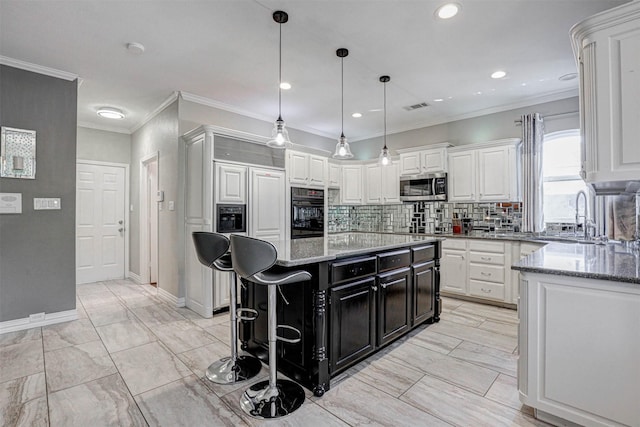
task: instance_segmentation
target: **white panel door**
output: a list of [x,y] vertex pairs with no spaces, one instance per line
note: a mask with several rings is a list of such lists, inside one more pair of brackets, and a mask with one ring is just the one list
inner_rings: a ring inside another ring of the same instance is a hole
[[429,150],[422,153],[422,171],[427,173],[447,172],[446,157],[446,149],[435,149],[433,150]]
[[475,151],[467,151],[463,152],[449,153],[449,167],[450,173],[449,178],[449,201],[474,201],[476,196],[475,192],[476,184],[476,156]]
[[309,155],[292,151],[288,151],[288,160],[287,171],[290,184],[306,185],[308,184],[309,174]]
[[270,240],[283,240],[285,237],[285,191],[285,176],[284,172],[274,170],[251,168],[250,173],[251,178],[250,195],[248,206],[250,221],[249,233],[251,237]]
[[326,179],[327,159],[323,157],[319,156],[309,155],[309,177],[308,184],[315,186],[324,186]]
[[124,265],[125,241],[124,237],[125,201],[125,169],[121,167],[77,163],[76,219],[76,283],[87,283],[125,277]]
[[368,204],[378,204],[382,203],[382,193],[381,180],[382,172],[381,167],[376,164],[371,165],[365,165],[365,178],[364,182],[366,191],[365,202]]
[[396,162],[381,168],[382,172],[381,182],[382,194],[382,199],[385,204],[390,203],[401,203],[400,198],[400,189],[399,166]]
[[416,152],[412,153],[404,153],[400,154],[400,175],[416,175],[421,173],[421,165],[420,161],[421,157],[421,152]]
[[479,150],[477,154],[478,158],[478,201],[509,201],[511,198],[510,189],[513,183],[510,180],[509,173],[510,169],[509,158],[509,147],[504,146]]
[[246,204],[246,182],[247,168],[242,166],[222,164],[216,163],[216,174],[215,197],[216,203],[231,203]]
[[454,293],[465,294],[467,293],[467,281],[468,277],[467,272],[466,251],[447,249],[442,249],[441,270],[441,290]]

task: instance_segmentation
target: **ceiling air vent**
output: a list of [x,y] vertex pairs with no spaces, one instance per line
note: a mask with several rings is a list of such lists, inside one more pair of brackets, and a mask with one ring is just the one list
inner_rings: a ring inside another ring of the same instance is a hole
[[425,102],[421,102],[423,103],[420,103],[408,106],[403,107],[405,110],[410,111],[426,107],[430,106],[429,105],[429,104]]

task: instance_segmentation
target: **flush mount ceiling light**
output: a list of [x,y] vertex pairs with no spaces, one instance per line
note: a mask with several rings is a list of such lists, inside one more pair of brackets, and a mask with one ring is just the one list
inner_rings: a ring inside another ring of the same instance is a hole
[[284,90],[288,90],[292,87],[290,83],[286,82],[282,82],[281,84],[280,82],[280,88]]
[[291,144],[284,120],[282,119],[281,110],[282,72],[282,25],[288,21],[288,14],[283,11],[275,11],[272,16],[275,22],[279,24],[279,84],[278,88],[279,100],[279,114],[272,131],[271,138],[267,143],[268,146],[281,149],[287,148],[287,146]]
[[460,5],[455,3],[448,3],[441,6],[436,10],[435,14],[438,18],[443,19],[449,19],[457,15],[460,9]]
[[334,158],[345,159],[353,158],[347,139],[344,134],[344,58],[349,55],[348,49],[344,48],[341,48],[336,51],[336,55],[341,59],[341,135],[336,146],[335,151],[332,157]]
[[437,98],[432,100],[434,101],[432,102],[442,102],[445,100],[441,98]]
[[506,76],[506,72],[501,70],[498,70],[491,74],[491,78],[496,79],[500,79]]
[[140,43],[135,42],[131,42],[126,44],[127,49],[130,53],[138,55],[144,53],[145,49],[144,45]]
[[384,119],[384,145],[382,149],[378,159],[378,163],[382,166],[386,166],[392,164],[389,151],[386,140],[387,134],[386,104],[386,85],[390,80],[389,76],[384,75],[379,78],[379,81],[383,83],[384,93],[384,101],[383,105]]
[[353,113],[352,116],[354,118],[361,118],[362,116],[362,114],[357,112],[355,113]]
[[115,108],[109,107],[101,107],[101,108],[97,110],[97,115],[101,117],[112,119],[122,119],[125,117],[124,113],[120,110]]

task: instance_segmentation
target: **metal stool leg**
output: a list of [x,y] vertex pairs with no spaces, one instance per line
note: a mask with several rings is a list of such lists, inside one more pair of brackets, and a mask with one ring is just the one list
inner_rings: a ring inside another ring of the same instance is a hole
[[255,418],[263,419],[278,418],[288,415],[298,409],[304,401],[305,397],[303,388],[294,382],[277,378],[277,350],[276,346],[277,340],[277,293],[276,286],[270,285],[268,289],[268,332],[269,354],[269,380],[256,383],[244,392],[240,400],[240,405],[244,412]]
[[235,272],[231,272],[231,276],[232,282],[230,286],[230,324],[231,346],[231,357],[223,358],[211,364],[206,371],[206,376],[210,381],[220,384],[231,384],[249,379],[257,375],[261,369],[261,363],[258,358],[248,355],[244,355],[238,356],[237,345],[237,337],[238,321],[236,308],[237,304],[237,281]]

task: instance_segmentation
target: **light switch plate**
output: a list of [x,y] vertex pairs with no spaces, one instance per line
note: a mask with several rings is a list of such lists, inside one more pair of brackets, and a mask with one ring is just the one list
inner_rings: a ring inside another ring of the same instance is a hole
[[61,198],[34,198],[34,210],[61,210]]

